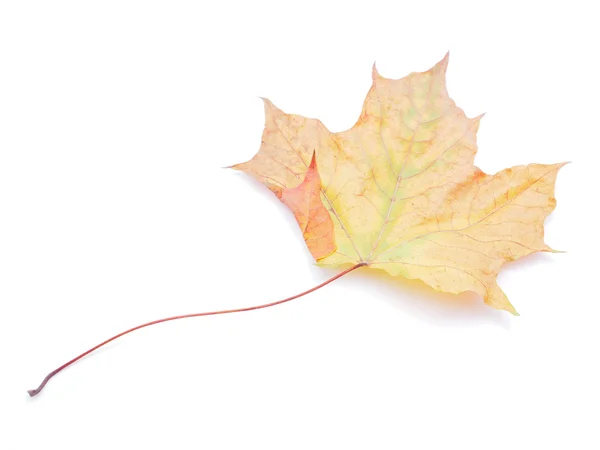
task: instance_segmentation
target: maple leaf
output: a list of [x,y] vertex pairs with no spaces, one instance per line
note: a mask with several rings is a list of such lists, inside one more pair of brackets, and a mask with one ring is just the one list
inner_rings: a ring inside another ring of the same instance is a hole
[[543,222],[555,206],[554,187],[557,172],[564,164],[533,164],[509,168],[490,176],[474,166],[477,132],[481,117],[468,118],[448,96],[445,80],[448,54],[430,70],[394,80],[381,77],[373,65],[373,83],[364,102],[361,115],[355,125],[347,131],[332,133],[318,120],[285,113],[264,98],[266,121],[260,149],[250,161],[232,167],[250,174],[276,194],[293,212],[300,226],[309,249],[321,266],[359,264],[386,271],[391,275],[421,280],[436,290],[452,293],[475,291],[492,307],[517,313],[495,281],[502,264],[538,251],[553,251],[543,240]]
[[495,279],[503,263],[539,251],[553,251],[543,240],[543,221],[555,207],[554,186],[557,172],[564,164],[516,166],[489,176],[473,165],[476,149],[476,134],[481,116],[471,119],[449,98],[445,84],[447,55],[429,71],[394,80],[381,77],[373,66],[373,84],[366,97],[360,118],[350,130],[333,134],[318,120],[284,113],[265,98],[266,122],[260,149],[250,161],[232,167],[250,174],[268,187],[294,214],[310,251],[319,264],[325,266],[353,265],[311,289],[281,300],[247,307],[177,315],[147,322],[117,334],[84,352],[49,373],[37,388],[27,391],[31,397],[38,395],[55,375],[106,344],[137,330],[169,321],[258,310],[286,303],[311,293],[361,267],[381,269],[392,275],[421,280],[436,290],[453,293],[472,291],[479,293],[490,306],[517,314]]

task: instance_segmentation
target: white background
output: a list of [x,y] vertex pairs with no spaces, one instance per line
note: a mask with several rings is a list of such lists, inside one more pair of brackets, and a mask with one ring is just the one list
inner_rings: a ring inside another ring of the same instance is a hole
[[[4,1],[0,9],[0,448],[7,449],[479,449],[599,449],[600,443],[598,244],[599,82],[597,14],[589,2],[435,2],[371,1],[358,4],[319,2]],[[381,75],[396,78],[431,67],[449,51],[448,92],[470,117],[487,111],[480,130],[477,163],[488,174],[517,163],[574,161],[560,172],[556,188],[558,207],[546,223],[548,244],[567,253],[535,255],[506,266],[498,280],[522,317],[486,308],[476,295],[444,296],[418,284],[360,270],[311,295],[276,308],[249,313],[172,322],[140,331],[116,342],[58,375],[35,400],[26,395],[50,370],[111,335],[142,322],[176,314],[253,305],[284,298],[312,287],[338,272],[315,267],[291,214],[272,194],[245,175],[220,168],[249,159],[259,147],[263,123],[262,95],[286,111],[320,118],[333,132],[352,127],[371,82],[371,64],[376,61]]]

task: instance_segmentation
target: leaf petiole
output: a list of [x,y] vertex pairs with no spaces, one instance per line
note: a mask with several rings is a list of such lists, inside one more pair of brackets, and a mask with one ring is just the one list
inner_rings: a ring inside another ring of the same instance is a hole
[[40,384],[38,388],[27,391],[31,398],[38,395],[44,388],[50,379],[63,370],[101,347],[117,339],[134,331],[150,326],[165,322],[182,319],[205,316],[243,312],[271,307],[288,302],[313,292],[325,286],[358,268],[366,265],[366,263],[361,262],[338,274],[318,285],[308,290],[301,293],[285,299],[260,305],[236,309],[224,310],[208,312],[195,313],[169,317],[145,323],[132,328],[118,334],[93,347],[76,357],[49,373]]

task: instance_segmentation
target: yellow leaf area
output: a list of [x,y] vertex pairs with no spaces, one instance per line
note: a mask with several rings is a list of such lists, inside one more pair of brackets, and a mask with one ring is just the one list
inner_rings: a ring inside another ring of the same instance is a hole
[[318,120],[287,114],[265,99],[266,122],[259,151],[251,160],[233,167],[251,175],[270,189],[292,210],[301,228],[310,251],[321,266],[334,266],[363,263],[370,268],[384,270],[391,275],[421,280],[436,290],[452,293],[475,291],[492,307],[517,313],[495,281],[502,264],[538,251],[554,251],[543,242],[543,220],[555,208],[554,187],[557,173],[562,164],[516,166],[489,176],[475,166],[476,136],[481,117],[469,118],[448,96],[445,79],[447,56],[427,72],[410,74],[399,80],[383,78],[373,67],[373,81],[356,124],[347,131],[332,133]]

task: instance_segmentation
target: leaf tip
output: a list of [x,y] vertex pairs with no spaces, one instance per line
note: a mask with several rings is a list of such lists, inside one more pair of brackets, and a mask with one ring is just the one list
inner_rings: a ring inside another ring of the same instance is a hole
[[482,113],[475,117],[471,119],[470,119],[476,132],[477,130],[478,132],[479,125],[480,127],[481,120],[486,114],[487,113]]
[[314,170],[317,168],[316,163],[316,151],[313,150],[313,151],[310,164],[309,165],[309,170]]
[[502,305],[500,309],[502,309],[510,313],[514,316],[520,316],[520,315],[510,301],[507,300],[505,304]]
[[273,105],[271,101],[266,97],[258,96],[258,97],[263,103],[265,107],[265,108],[269,107]]
[[278,108],[271,101],[271,100],[266,97],[260,97],[262,96],[257,97],[263,102],[266,116],[274,110],[278,110]]
[[372,79],[375,80],[375,79],[380,77],[379,73],[376,66],[376,61],[373,62],[372,71]]
[[436,64],[434,68],[439,71],[443,73],[445,73],[446,72],[449,60],[449,51],[447,51],[443,58]]

